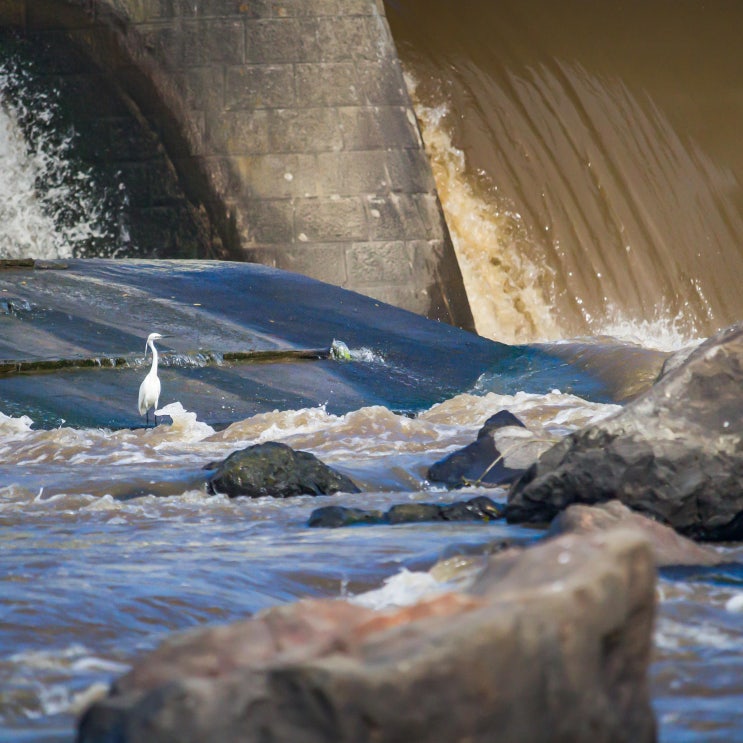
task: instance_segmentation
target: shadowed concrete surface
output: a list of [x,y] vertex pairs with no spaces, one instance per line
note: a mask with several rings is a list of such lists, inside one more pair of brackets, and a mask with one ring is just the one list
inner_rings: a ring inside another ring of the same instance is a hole
[[[75,100],[72,122],[107,144],[90,150],[122,172],[135,197],[138,219],[152,226],[141,237],[152,244],[152,255],[164,257],[229,257],[291,270],[361,292],[411,311],[471,329],[473,319],[383,9],[375,0],[264,0],[245,2],[233,0],[0,0],[0,25],[29,39],[39,73],[52,77],[65,96]],[[186,217],[194,225],[185,235],[175,226]],[[168,247],[157,246],[159,233]]]

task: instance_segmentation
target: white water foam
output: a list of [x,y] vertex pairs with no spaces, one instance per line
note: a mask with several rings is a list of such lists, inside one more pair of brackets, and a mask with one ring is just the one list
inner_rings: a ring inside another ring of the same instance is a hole
[[172,418],[172,423],[167,432],[181,442],[197,442],[214,435],[215,431],[212,427],[205,423],[197,420],[197,413],[185,410],[180,402],[176,401],[165,406],[155,411],[155,416],[168,416]]
[[23,72],[6,65],[0,68],[0,259],[34,258],[39,259],[66,259],[78,253],[92,239],[113,238],[102,225],[104,208],[96,194],[91,174],[83,168],[72,164],[70,154],[74,135],[70,132],[63,138],[49,136],[57,115],[55,103],[50,96],[37,95],[32,106],[16,99],[10,100],[8,89],[12,86],[23,86]]
[[541,427],[558,434],[596,423],[621,409],[619,405],[591,402],[577,396],[555,390],[545,394],[518,392],[512,395],[489,392],[485,394],[463,394],[434,405],[427,411],[421,413],[419,417],[431,422],[445,425],[452,420],[456,420],[459,426],[466,424],[480,427],[487,418],[501,410],[508,410],[533,430],[537,430]]
[[350,356],[352,360],[368,363],[373,363],[382,365],[386,364],[386,360],[382,354],[370,348],[363,347],[356,349],[349,349]]
[[413,572],[403,568],[400,572],[386,579],[382,587],[348,598],[351,602],[365,607],[377,610],[408,606],[413,605],[424,599],[444,593],[447,589],[446,585],[439,582],[428,572]]
[[660,650],[669,651],[683,648],[701,646],[721,651],[738,652],[740,645],[740,636],[710,622],[704,621],[694,624],[683,623],[669,618],[661,616],[657,622],[654,636],[656,645]]
[[63,676],[71,679],[95,676],[118,676],[129,670],[129,665],[94,655],[81,644],[74,644],[64,648],[51,650],[29,651],[13,654],[7,659],[12,665],[11,677],[5,680],[10,684],[18,685],[34,691],[35,701],[23,709],[24,717],[31,719],[71,712],[79,713],[95,698],[102,696],[108,691],[108,684],[101,681],[94,682],[78,693],[70,686],[70,681],[49,683],[40,679]]
[[0,434],[4,438],[7,436],[13,437],[16,435],[22,435],[30,432],[33,425],[33,421],[29,416],[23,415],[16,418],[8,416],[0,411]]
[[743,591],[730,597],[725,603],[725,607],[728,612],[735,613],[743,613]]
[[74,644],[62,649],[27,651],[14,654],[9,657],[10,661],[17,664],[27,672],[38,670],[76,671],[80,672],[101,671],[108,673],[122,673],[128,670],[128,666],[117,662],[91,655],[89,650],[80,644]]
[[695,328],[694,324],[689,322],[688,318],[673,315],[661,306],[656,309],[654,318],[641,320],[629,318],[617,308],[609,306],[606,319],[592,322],[592,331],[596,334],[649,349],[672,352],[700,343],[704,339]]

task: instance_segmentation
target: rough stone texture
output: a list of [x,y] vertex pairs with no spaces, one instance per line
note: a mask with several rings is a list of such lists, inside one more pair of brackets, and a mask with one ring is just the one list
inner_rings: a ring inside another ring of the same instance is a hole
[[476,441],[442,459],[431,466],[428,471],[428,479],[433,482],[441,482],[452,488],[458,488],[476,483],[489,486],[511,483],[524,472],[524,468],[511,468],[506,465],[502,452],[498,450],[493,435],[497,431],[505,427],[515,427],[524,428],[524,424],[509,411],[503,410],[495,414],[488,419],[478,433]]
[[436,521],[488,521],[503,517],[504,508],[485,496],[478,496],[466,501],[460,501],[448,504],[410,503],[394,505],[386,512],[338,506],[327,506],[313,510],[308,520],[308,527],[328,527],[332,528],[360,524],[391,524]]
[[[88,85],[95,75],[120,90],[165,149],[197,214],[207,213],[212,230],[210,254],[254,261],[319,277],[406,309],[470,329],[474,327],[461,276],[382,5],[378,0],[202,0],[198,3],[167,0],[6,0],[0,4],[0,24],[21,29],[36,40],[63,38],[79,62],[74,74]],[[100,105],[87,106],[88,116],[96,117]],[[333,264],[318,266],[318,260],[329,258]],[[330,243],[339,247],[332,254],[326,249]]]
[[241,496],[256,497],[270,496],[277,497],[289,497],[299,495],[326,495],[340,492],[355,493],[360,491],[351,480],[326,465],[309,452],[296,451],[285,444],[277,442],[268,442],[231,453],[223,462],[209,464],[208,468],[217,470],[209,479],[208,486],[211,493],[221,493],[233,497]]
[[693,538],[718,539],[743,539],[743,337],[743,324],[730,327],[699,346],[683,363],[661,378],[654,387],[611,417],[572,434],[548,451],[513,485],[509,495],[507,517],[510,521],[547,522],[571,503],[601,503],[615,498]]
[[671,528],[629,509],[617,500],[595,506],[575,504],[558,514],[550,525],[548,536],[555,536],[566,533],[587,534],[604,531],[618,527],[636,531],[647,538],[651,546],[657,567],[687,565],[695,565],[708,566],[743,560],[743,552],[720,552],[708,546],[702,545],[680,535]]
[[400,610],[377,612],[338,600],[307,601],[268,610],[249,620],[222,627],[203,628],[169,639],[116,682],[110,695],[89,707],[79,724],[78,743],[97,743],[103,741],[165,743],[288,741],[295,743],[390,743],[403,741],[491,743],[649,743],[655,740],[655,723],[648,693],[647,675],[654,610],[655,570],[648,544],[636,535],[618,529],[598,536],[564,536],[526,550],[509,550],[491,558],[469,594],[449,593]]

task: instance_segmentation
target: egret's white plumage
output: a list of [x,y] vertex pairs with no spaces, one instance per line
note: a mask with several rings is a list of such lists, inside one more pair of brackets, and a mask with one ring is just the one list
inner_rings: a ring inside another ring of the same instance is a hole
[[[145,352],[145,359],[148,346],[152,352],[152,364],[149,372],[139,387],[138,408],[140,415],[146,415],[147,425],[149,422],[149,408],[152,407],[156,410],[158,406],[158,402],[161,389],[161,384],[157,373],[158,367],[158,354],[154,341],[163,338],[161,334],[154,332],[147,337]],[[155,415],[155,424],[157,424],[157,419]]]

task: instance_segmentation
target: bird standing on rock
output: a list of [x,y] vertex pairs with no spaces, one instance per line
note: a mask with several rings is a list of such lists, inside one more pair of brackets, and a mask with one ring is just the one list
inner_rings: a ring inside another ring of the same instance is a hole
[[[158,406],[158,402],[161,389],[161,384],[157,373],[158,367],[158,353],[155,346],[154,341],[166,337],[156,332],[152,332],[147,338],[145,351],[145,360],[148,346],[152,352],[152,364],[150,370],[140,386],[138,400],[138,408],[140,415],[146,415],[146,422],[149,426],[149,408],[152,407],[156,410]],[[153,412],[154,420],[154,424],[157,425],[157,418]]]

